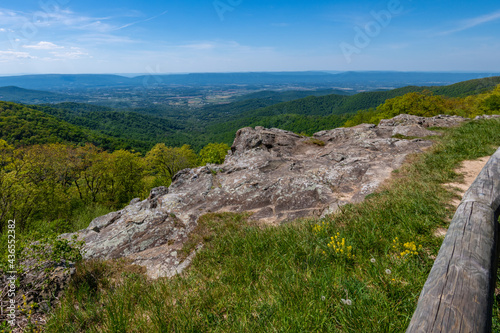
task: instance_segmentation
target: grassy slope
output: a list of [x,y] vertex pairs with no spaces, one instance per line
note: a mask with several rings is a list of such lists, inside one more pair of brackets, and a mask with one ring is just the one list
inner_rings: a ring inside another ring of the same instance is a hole
[[[244,215],[226,214],[213,214],[203,217],[192,236],[192,242],[186,246],[186,252],[201,239],[206,244],[186,273],[169,280],[146,282],[140,273],[122,268],[118,273],[114,268],[117,264],[89,262],[80,266],[71,287],[61,305],[49,321],[47,331],[54,332],[315,332],[403,332],[409,322],[419,294],[441,242],[431,234],[436,227],[444,226],[453,213],[447,204],[452,196],[440,184],[457,179],[454,170],[461,161],[491,154],[500,143],[500,120],[471,121],[457,129],[445,130],[446,135],[436,139],[437,145],[426,153],[412,158],[412,162],[400,170],[386,187],[360,204],[345,206],[340,213],[322,220],[302,221],[278,227],[261,227],[247,221]],[[401,259],[397,256],[405,249],[404,242],[415,242],[418,254]],[[327,245],[336,234],[346,242],[341,254]],[[347,256],[347,246],[352,246],[354,258]],[[343,304],[342,299],[350,299],[352,305]],[[397,244],[392,241],[398,236]]]

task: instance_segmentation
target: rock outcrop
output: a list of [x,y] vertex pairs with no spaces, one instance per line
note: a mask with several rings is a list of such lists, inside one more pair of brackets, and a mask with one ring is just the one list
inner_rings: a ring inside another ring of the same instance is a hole
[[196,225],[198,217],[209,212],[252,212],[252,218],[271,224],[283,223],[304,217],[319,217],[335,212],[341,205],[361,201],[368,194],[372,193],[395,169],[400,167],[408,154],[419,152],[431,146],[432,142],[421,139],[406,139],[401,137],[420,137],[438,134],[425,128],[430,127],[447,127],[456,125],[467,119],[459,117],[441,116],[430,118],[401,115],[390,120],[383,120],[379,126],[364,124],[349,128],[339,128],[316,133],[311,137],[303,137],[288,131],[260,127],[239,129],[224,164],[218,166],[210,165],[193,169],[185,169],[176,174],[170,187],[154,189],[148,199],[141,201],[134,199],[130,205],[121,210],[95,219],[88,228],[79,232],[79,238],[85,240],[86,257],[107,259],[125,257],[132,259],[134,263],[145,266],[150,277],[154,278],[174,275],[188,265],[194,253],[181,262],[178,253],[189,234]]

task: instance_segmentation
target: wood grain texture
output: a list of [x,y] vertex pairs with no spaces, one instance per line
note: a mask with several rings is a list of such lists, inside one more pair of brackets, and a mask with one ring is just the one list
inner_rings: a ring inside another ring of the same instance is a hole
[[498,221],[500,201],[500,148],[490,159],[464,196],[454,216],[434,264],[420,295],[418,303],[407,332],[490,332],[498,253]]

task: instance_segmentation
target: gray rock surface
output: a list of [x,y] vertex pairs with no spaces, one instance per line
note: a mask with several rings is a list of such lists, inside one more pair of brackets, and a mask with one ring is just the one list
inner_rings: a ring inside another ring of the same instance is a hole
[[500,115],[480,115],[482,116],[477,116],[473,119],[476,120],[487,119],[491,119],[500,118]]
[[391,119],[384,119],[380,121],[379,126],[406,126],[417,125],[425,128],[430,127],[451,127],[470,119],[457,116],[444,115],[440,115],[433,117],[422,117],[405,114],[401,114]]
[[319,217],[332,213],[346,203],[359,202],[388,178],[393,170],[400,167],[408,154],[419,152],[431,146],[432,142],[419,139],[410,140],[393,138],[394,133],[409,136],[426,136],[435,134],[426,127],[447,127],[456,125],[467,119],[459,117],[440,116],[429,118],[402,115],[381,122],[379,126],[364,124],[349,128],[339,128],[315,133],[312,139],[279,129],[245,128],[239,130],[224,164],[218,166],[210,165],[193,169],[185,169],[176,174],[170,187],[153,189],[149,198],[142,201],[134,200],[122,210],[94,219],[88,228],[78,233],[80,239],[85,239],[86,258],[110,258],[128,257],[135,263],[146,267],[148,275],[153,278],[171,276],[178,273],[188,265],[194,253],[185,260],[181,260],[178,253],[200,216],[209,212],[253,212],[252,218],[270,224],[285,223],[301,217]]

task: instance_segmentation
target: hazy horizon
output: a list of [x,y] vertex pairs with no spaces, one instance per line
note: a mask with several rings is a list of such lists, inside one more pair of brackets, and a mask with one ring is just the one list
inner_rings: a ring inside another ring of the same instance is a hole
[[151,75],[179,75],[202,74],[237,74],[260,73],[265,73],[269,74],[276,73],[305,73],[309,72],[314,73],[325,73],[334,75],[337,74],[352,72],[365,73],[402,73],[400,74],[409,73],[432,73],[455,74],[474,74],[499,75],[500,71],[496,72],[497,71],[415,71],[393,70],[370,70],[348,71],[320,70],[313,70],[295,71],[292,70],[288,71],[238,71],[230,72],[232,71],[224,72],[181,72],[159,73],[149,74],[151,73],[77,73],[79,72],[71,73],[59,73],[55,72],[43,73],[20,73],[4,74],[0,73],[0,77],[22,76],[43,75],[113,75],[127,77],[131,78],[140,76]]

